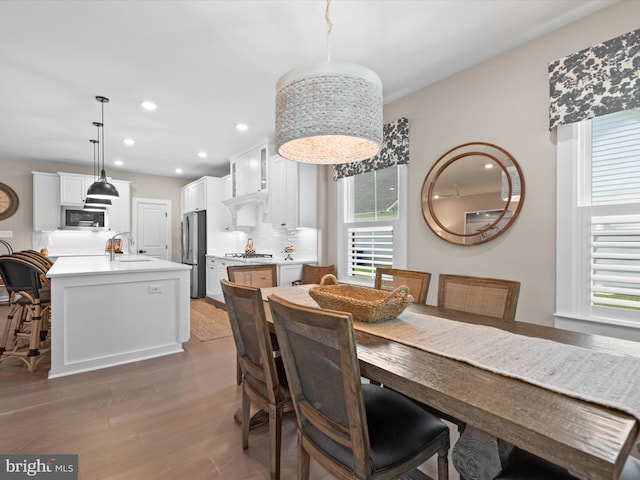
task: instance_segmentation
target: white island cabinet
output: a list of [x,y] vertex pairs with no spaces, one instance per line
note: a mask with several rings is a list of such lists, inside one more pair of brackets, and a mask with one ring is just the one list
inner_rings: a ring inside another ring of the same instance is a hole
[[48,378],[58,377],[142,360],[183,351],[182,343],[188,341],[190,334],[190,266],[143,256],[131,255],[119,255],[112,263],[107,256],[60,257],[46,274],[51,280],[52,329],[51,334],[51,367]]

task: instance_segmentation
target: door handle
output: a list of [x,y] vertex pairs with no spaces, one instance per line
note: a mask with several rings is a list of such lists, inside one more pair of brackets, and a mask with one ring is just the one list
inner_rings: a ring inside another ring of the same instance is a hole
[[138,250],[138,253],[143,254],[147,253],[147,251],[145,250]]

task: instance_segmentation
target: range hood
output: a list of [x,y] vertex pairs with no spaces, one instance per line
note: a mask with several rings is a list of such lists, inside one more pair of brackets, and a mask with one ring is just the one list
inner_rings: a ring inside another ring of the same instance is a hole
[[231,212],[232,216],[235,218],[238,210],[246,206],[251,205],[261,205],[264,207],[266,207],[268,196],[268,192],[257,192],[230,198],[222,201],[227,207]]

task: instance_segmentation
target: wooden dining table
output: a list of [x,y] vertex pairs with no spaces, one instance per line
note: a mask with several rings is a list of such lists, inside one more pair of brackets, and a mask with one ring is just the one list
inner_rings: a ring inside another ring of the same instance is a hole
[[[585,478],[597,480],[616,480],[639,434],[639,422],[633,415],[620,410],[570,396],[521,380],[483,369],[468,363],[365,332],[354,321],[354,328],[358,357],[362,376],[385,385],[490,435],[542,457]],[[406,311],[476,325],[485,325],[523,336],[548,339],[558,343],[622,355],[640,356],[639,343],[614,338],[573,332],[519,321],[513,322],[424,305],[411,304]],[[262,288],[262,295],[265,302],[274,294],[293,302],[309,306],[317,306],[304,287]],[[266,304],[267,319],[271,320],[270,310]]]

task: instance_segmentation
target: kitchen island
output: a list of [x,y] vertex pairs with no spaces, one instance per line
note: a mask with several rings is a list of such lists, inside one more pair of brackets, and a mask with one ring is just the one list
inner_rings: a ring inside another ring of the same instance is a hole
[[189,274],[190,266],[139,255],[117,255],[114,261],[104,256],[59,257],[46,275],[51,281],[51,367],[48,378],[57,377],[114,366],[183,351],[182,343],[188,341],[190,334],[190,311]]

